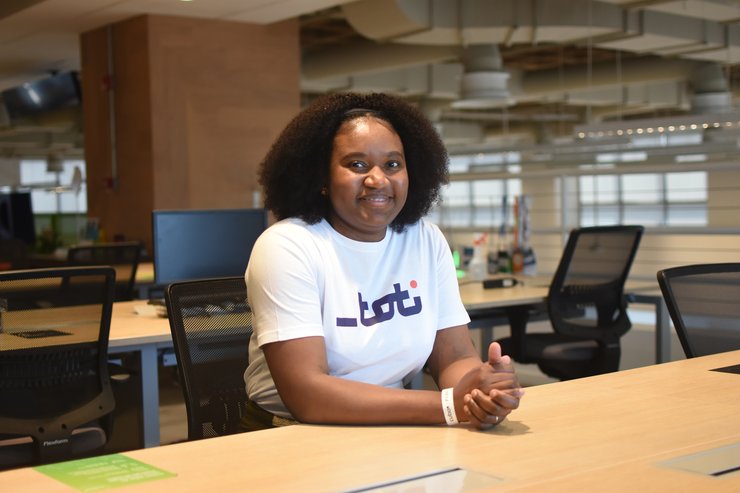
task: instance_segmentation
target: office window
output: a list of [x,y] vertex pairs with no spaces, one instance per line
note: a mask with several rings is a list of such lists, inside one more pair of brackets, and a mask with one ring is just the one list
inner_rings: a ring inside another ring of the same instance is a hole
[[679,225],[704,226],[708,224],[707,211],[708,189],[706,172],[686,172],[682,173],[667,173],[665,177],[666,181],[666,191],[667,199],[671,206],[668,210],[666,221],[667,225]]
[[675,172],[671,173],[644,173],[589,175],[579,176],[579,221],[581,226],[616,224],[641,224],[647,226],[701,226],[707,224],[707,172]]
[[[61,164],[62,171],[58,172],[47,171],[47,160],[21,160],[20,165],[20,181],[22,186],[31,188],[32,205],[34,214],[54,214],[58,213],[81,214],[87,212],[87,205],[85,175],[85,163],[81,160],[64,160]],[[71,187],[73,181],[74,171],[76,167],[80,169],[82,176],[82,181],[79,192],[75,192]]]
[[[520,178],[509,178],[505,179],[454,180],[442,189],[441,202],[429,215],[430,220],[445,228],[473,228],[488,229],[500,226],[505,219],[509,225],[513,223],[513,205],[515,196],[520,195],[522,188]],[[519,154],[513,153],[503,154],[479,154],[467,156],[454,156],[450,158],[450,174],[467,172],[494,171],[505,171],[516,174],[522,168],[516,163]]]

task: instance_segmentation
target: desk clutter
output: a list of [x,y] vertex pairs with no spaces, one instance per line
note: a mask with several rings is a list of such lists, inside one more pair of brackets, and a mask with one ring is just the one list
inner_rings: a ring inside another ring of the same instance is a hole
[[145,316],[154,316],[163,318],[167,318],[167,311],[166,306],[158,304],[152,303],[145,303],[136,303],[133,308],[134,312],[138,315]]
[[512,277],[500,277],[502,278],[484,279],[482,282],[484,289],[492,289],[513,287],[519,284],[519,282],[516,278]]
[[[531,198],[525,195],[514,197],[512,217],[509,217],[509,196],[502,196],[501,211],[502,221],[497,233],[490,232],[474,233],[472,239],[472,244],[463,244],[453,249],[453,256],[458,272],[458,276],[471,280],[482,280],[488,276],[496,274],[509,274],[533,276],[537,274],[537,262],[535,254],[530,244],[529,212],[531,203]],[[511,220],[512,226],[507,225]]]

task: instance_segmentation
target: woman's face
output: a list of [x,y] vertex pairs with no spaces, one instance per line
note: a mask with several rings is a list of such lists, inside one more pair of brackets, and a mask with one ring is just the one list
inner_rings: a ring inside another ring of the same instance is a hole
[[387,226],[392,222],[404,206],[408,192],[408,175],[402,142],[389,123],[370,116],[363,116],[346,122],[340,127],[334,139],[329,170],[328,196],[331,203],[329,222],[336,231],[351,239],[368,242],[380,241],[384,238]]

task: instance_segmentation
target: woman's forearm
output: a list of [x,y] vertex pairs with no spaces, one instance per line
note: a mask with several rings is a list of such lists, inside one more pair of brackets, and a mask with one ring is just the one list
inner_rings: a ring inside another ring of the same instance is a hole
[[323,374],[317,374],[306,378],[300,384],[300,388],[278,388],[284,402],[293,416],[300,422],[309,423],[340,424],[440,424],[445,423],[441,405],[440,392],[428,390],[412,390],[386,387],[348,380]]

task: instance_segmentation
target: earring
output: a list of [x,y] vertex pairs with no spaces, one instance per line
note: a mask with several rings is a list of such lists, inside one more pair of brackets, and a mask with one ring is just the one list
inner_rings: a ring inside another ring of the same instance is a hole
[[328,195],[328,191],[327,187],[322,187],[321,191],[321,195],[326,196]]

